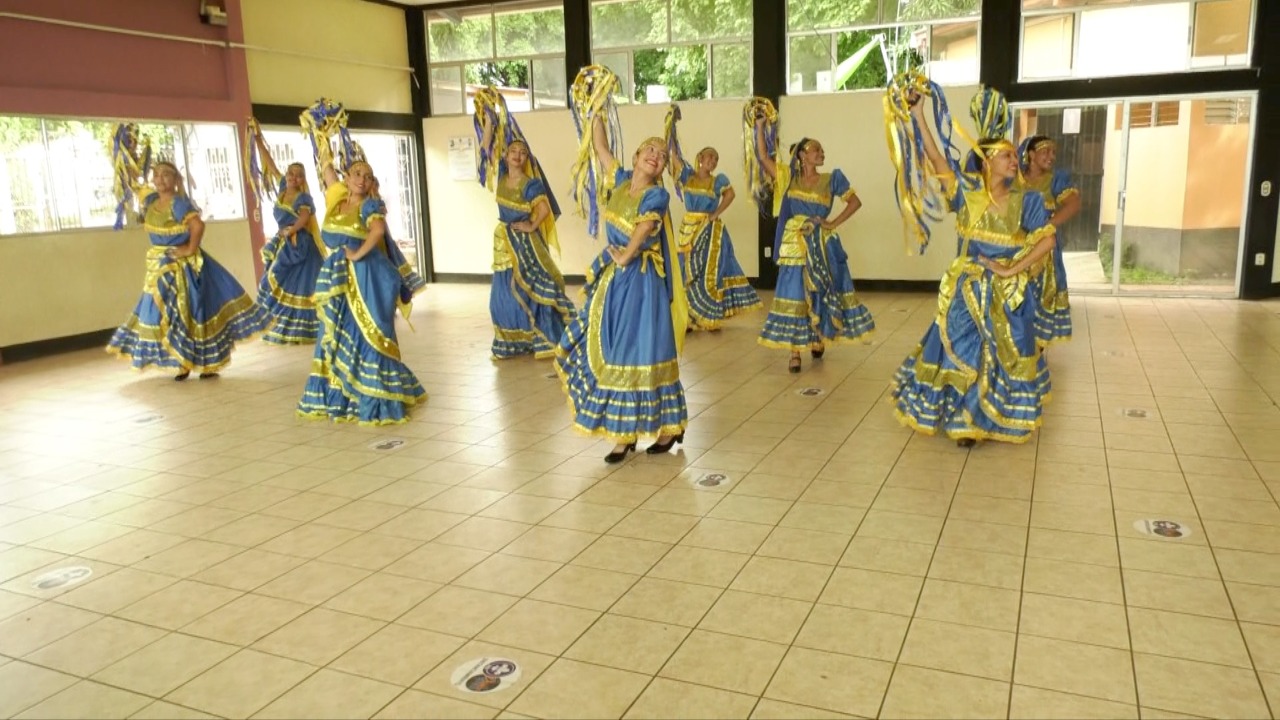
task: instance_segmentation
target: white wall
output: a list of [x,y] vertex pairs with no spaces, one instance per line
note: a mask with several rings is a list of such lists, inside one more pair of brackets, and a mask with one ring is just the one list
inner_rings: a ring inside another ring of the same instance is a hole
[[[141,229],[133,228],[118,233],[107,228],[40,235],[0,236],[0,267],[5,268],[5,281],[0,284],[0,347],[97,331],[113,327],[127,320],[140,296],[145,274],[145,254],[150,243]],[[203,247],[239,279],[251,297],[255,296],[254,264],[249,241],[249,220],[207,222]]]
[[[865,205],[842,232],[854,279],[937,280],[955,253],[954,223],[949,219],[935,230],[931,250],[923,257],[908,257],[903,240],[903,225],[894,199],[893,175],[884,138],[881,92],[842,93],[784,97],[781,108],[783,141],[788,143],[807,135],[822,140],[827,156],[826,170],[841,168],[850,179]],[[474,180],[449,180],[448,138],[474,134],[469,115],[428,118],[424,123],[434,267],[440,273],[490,273],[492,228],[496,222],[496,206],[491,195]],[[727,173],[739,195],[726,217],[738,260],[749,277],[759,276],[755,206],[747,194],[742,166],[741,100],[682,103],[681,142],[690,159],[703,145],[713,145],[721,152],[720,171]],[[516,116],[542,164],[564,211],[558,227],[563,251],[560,267],[564,273],[581,274],[599,251],[599,242],[586,236],[585,222],[573,212],[568,174],[578,145],[569,111],[540,111]],[[627,156],[643,138],[661,133],[666,105],[639,105],[620,108]],[[971,133],[967,105],[976,88],[954,88],[948,93]],[[673,203],[673,222],[679,223],[683,208],[678,201]]]
[[[443,273],[488,274],[492,263],[492,230],[498,219],[493,195],[475,180],[451,181],[448,162],[449,137],[474,136],[471,116],[443,116],[425,120],[426,159],[434,270]],[[682,145],[690,160],[697,150],[709,144],[716,146],[721,156],[719,171],[728,175],[739,195],[725,216],[738,258],[748,276],[758,275],[755,206],[747,197],[743,172],[739,101],[706,101],[682,104],[682,119],[679,128]],[[565,274],[583,274],[604,243],[587,235],[585,220],[578,216],[571,194],[570,171],[578,146],[572,119],[568,110],[549,110],[515,115],[540,162],[564,212],[557,226],[563,254],[558,263]],[[619,108],[627,163],[635,147],[647,137],[661,135],[667,105],[636,105]],[[672,210],[673,222],[679,224],[684,206],[673,198]],[[667,187],[673,189],[668,176]]]

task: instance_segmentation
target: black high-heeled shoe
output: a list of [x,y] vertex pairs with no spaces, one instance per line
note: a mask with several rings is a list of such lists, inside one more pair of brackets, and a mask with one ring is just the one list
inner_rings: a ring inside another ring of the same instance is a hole
[[811,349],[811,357],[816,360],[821,359],[824,355],[825,351],[825,347],[817,349]]
[[791,357],[788,364],[788,369],[790,373],[797,374],[801,372],[801,368],[802,362],[800,357],[797,355]]
[[215,372],[208,372],[206,373],[202,373],[199,375],[199,379],[203,380],[215,378],[219,377],[219,373]]
[[957,446],[964,448],[970,448],[974,447],[977,443],[976,439],[972,438],[962,438],[957,440]]
[[190,370],[182,372],[174,377],[174,381],[179,382],[185,381],[190,375]]
[[622,451],[613,451],[606,455],[604,459],[606,463],[613,464],[619,463],[626,459],[627,455],[636,450],[636,443],[633,441],[625,446]]
[[652,455],[663,454],[667,453],[677,443],[683,443],[684,439],[684,432],[671,437],[666,443],[660,444],[656,442],[647,448],[645,452]]

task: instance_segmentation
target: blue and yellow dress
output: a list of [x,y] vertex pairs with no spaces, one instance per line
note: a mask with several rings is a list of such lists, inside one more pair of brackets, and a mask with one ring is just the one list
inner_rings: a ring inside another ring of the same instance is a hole
[[[1060,228],[1056,235],[1056,246],[1053,253],[1053,265],[1056,283],[1056,295],[1052,298],[1046,298],[1037,331],[1042,342],[1047,344],[1059,340],[1069,340],[1072,335],[1072,323],[1064,256],[1065,238]],[[1046,174],[1033,183],[1023,175],[1020,179],[1020,187],[1026,190],[1035,191],[1041,194],[1051,215],[1071,196],[1079,193],[1079,189],[1067,170],[1055,169],[1052,174]]]
[[[552,357],[575,308],[565,294],[564,280],[549,252],[555,244],[555,217],[545,184],[539,179],[525,176],[516,187],[509,187],[505,173],[498,179],[496,195],[500,220],[493,233],[493,273],[490,300],[490,310],[494,331],[492,353],[495,358],[504,359],[532,353],[537,359]],[[534,233],[527,233],[515,230],[512,223],[529,221],[538,203],[548,205],[548,214]]]
[[728,177],[718,173],[709,184],[700,183],[690,166],[683,163],[677,182],[686,208],[679,232],[680,257],[686,271],[687,289],[691,318],[697,327],[711,330],[720,327],[724,319],[762,307],[759,296],[751,286],[736,258],[730,236],[721,219],[710,221],[710,215],[719,207],[723,194],[731,186]]
[[[258,302],[275,321],[264,337],[265,341],[277,344],[299,344],[313,342],[319,333],[320,323],[317,317],[313,296],[324,255],[320,238],[316,236],[315,207],[310,194],[300,190],[291,202],[284,203],[284,190],[282,186],[272,211],[279,229],[261,250],[264,272],[258,289]],[[303,210],[311,212],[311,221],[291,238],[285,236],[284,231],[295,224]]]
[[140,370],[152,365],[163,368],[175,368],[185,372],[214,373],[229,364],[235,343],[265,331],[271,319],[245,292],[233,275],[201,249],[191,256],[176,258],[167,254],[172,248],[186,244],[191,238],[188,223],[200,214],[188,197],[178,195],[166,206],[153,189],[143,200],[143,221],[152,245],[146,255],[146,275],[142,294],[131,317],[116,330],[107,348],[108,352],[130,358],[133,367]]
[[821,174],[814,188],[803,188],[793,179],[787,177],[783,163],[778,162],[780,202],[776,203],[778,222],[773,252],[779,270],[774,300],[758,341],[761,345],[798,352],[805,349],[821,349],[826,341],[854,340],[874,331],[873,317],[857,298],[848,265],[847,255],[837,234],[823,229],[819,223],[830,213],[836,196],[848,202],[855,193],[841,170]]
[[557,349],[556,368],[564,385],[576,430],[620,442],[633,442],[638,435],[678,435],[686,428],[688,416],[684,392],[679,377],[678,356],[689,316],[669,214],[669,193],[660,186],[649,187],[637,198],[629,190],[632,173],[615,166],[612,172],[613,188],[604,210],[607,244],[620,249],[628,246],[632,231],[640,222],[657,221],[657,227],[628,265],[619,269],[606,251],[594,260],[588,272],[585,304],[566,329]]
[[1045,235],[1054,233],[1047,207],[1040,193],[1013,188],[1004,211],[994,206],[981,181],[957,191],[954,176],[943,183],[952,209],[956,213],[960,251],[941,281],[936,320],[925,334],[918,349],[898,368],[892,393],[899,421],[913,429],[930,435],[940,432],[953,439],[996,440],[1023,443],[1040,424],[1043,406],[1050,398],[1050,376],[1035,329],[1044,298],[1054,296],[1052,262],[1046,257],[1019,275],[1003,279],[976,262],[980,256],[1012,264],[1031,251]]
[[348,191],[343,183],[334,183],[326,192],[327,211],[320,235],[329,251],[320,271],[315,296],[322,329],[316,343],[311,372],[297,410],[302,416],[373,425],[407,422],[409,408],[426,400],[426,394],[416,377],[402,362],[395,326],[396,309],[412,300],[413,292],[393,260],[386,240],[358,261],[349,261],[343,248],[356,250],[364,243],[371,220],[385,218],[386,208],[379,199],[368,197],[357,210],[342,210]]

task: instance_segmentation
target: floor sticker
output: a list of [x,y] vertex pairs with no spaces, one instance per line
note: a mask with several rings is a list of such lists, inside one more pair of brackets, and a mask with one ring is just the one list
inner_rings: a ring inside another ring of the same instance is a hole
[[480,694],[500,691],[509,687],[518,681],[521,675],[520,668],[514,660],[503,658],[494,658],[484,657],[460,665],[451,676],[451,682],[456,689],[467,693]]

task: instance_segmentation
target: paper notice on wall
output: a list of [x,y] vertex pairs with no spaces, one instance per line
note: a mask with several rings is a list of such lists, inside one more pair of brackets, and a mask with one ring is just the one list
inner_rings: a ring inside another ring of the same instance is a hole
[[1077,108],[1067,108],[1063,110],[1062,119],[1062,130],[1063,134],[1079,134],[1081,127],[1081,109]]
[[471,136],[457,136],[449,138],[448,159],[451,179],[455,181],[473,181],[477,179],[475,148],[475,138]]

